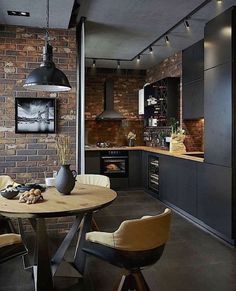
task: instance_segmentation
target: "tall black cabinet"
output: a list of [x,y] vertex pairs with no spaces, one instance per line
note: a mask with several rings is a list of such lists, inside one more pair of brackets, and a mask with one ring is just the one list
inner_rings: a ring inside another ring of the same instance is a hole
[[[206,220],[207,224],[217,229],[214,224],[218,223],[218,231],[233,239],[236,239],[235,232],[236,225],[235,220],[236,207],[235,198],[236,194],[235,169],[235,155],[236,151],[235,144],[235,126],[236,122],[235,99],[236,73],[235,69],[236,45],[235,39],[236,31],[236,8],[232,7],[209,22],[205,27],[204,60],[204,107],[205,127],[204,132],[205,164],[204,169],[201,169],[202,180],[205,181],[200,188],[199,205],[202,205],[201,200],[205,202],[205,206],[199,209],[200,219]],[[209,191],[209,186],[213,191]]]
[[204,100],[205,120],[205,138],[204,142],[205,154],[205,161],[208,163],[220,165],[228,167],[232,167],[233,150],[232,146],[234,137],[234,102],[235,96],[234,89],[236,83],[232,81],[235,79],[235,66],[234,57],[236,56],[235,45],[235,32],[236,34],[235,23],[236,12],[235,8],[231,8],[212,20],[205,26],[205,42],[204,83],[204,88],[205,96]]

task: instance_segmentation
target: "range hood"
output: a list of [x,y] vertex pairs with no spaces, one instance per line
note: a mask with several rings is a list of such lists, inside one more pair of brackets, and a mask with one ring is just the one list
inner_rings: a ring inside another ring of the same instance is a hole
[[96,120],[121,120],[125,118],[118,112],[114,110],[114,95],[113,91],[114,87],[114,81],[109,79],[105,81],[104,88],[104,111],[96,117]]

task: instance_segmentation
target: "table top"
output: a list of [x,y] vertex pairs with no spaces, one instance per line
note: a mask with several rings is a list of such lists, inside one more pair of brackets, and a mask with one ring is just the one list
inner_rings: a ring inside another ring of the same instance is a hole
[[19,203],[18,199],[19,195],[12,199],[6,199],[0,195],[0,214],[4,216],[11,217],[26,218],[55,217],[75,215],[81,213],[92,211],[102,208],[110,204],[117,196],[116,192],[108,188],[98,186],[81,184],[76,183],[75,187],[72,191],[70,195],[63,195],[57,191],[55,187],[51,187],[47,188],[45,192],[42,193],[44,200],[34,204]]

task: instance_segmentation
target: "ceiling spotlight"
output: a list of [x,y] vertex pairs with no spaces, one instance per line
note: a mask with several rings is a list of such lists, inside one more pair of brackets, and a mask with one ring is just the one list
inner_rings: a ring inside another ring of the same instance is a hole
[[139,54],[137,57],[137,62],[139,62],[141,57],[140,56]]
[[189,31],[190,27],[189,22],[186,20],[185,19],[184,24],[187,30],[188,29]]
[[20,16],[29,17],[30,15],[30,13],[28,12],[16,11],[12,11],[8,10],[7,12],[9,16]]
[[165,39],[166,44],[169,44],[170,40],[169,42],[169,38],[166,34]]
[[217,0],[218,3],[222,3],[224,1],[222,0]]
[[120,69],[120,62],[121,61],[117,60],[117,69]]
[[97,60],[93,59],[93,64],[92,65],[95,69],[96,65],[96,61]]
[[151,46],[149,48],[149,53],[152,54],[153,54],[153,50]]

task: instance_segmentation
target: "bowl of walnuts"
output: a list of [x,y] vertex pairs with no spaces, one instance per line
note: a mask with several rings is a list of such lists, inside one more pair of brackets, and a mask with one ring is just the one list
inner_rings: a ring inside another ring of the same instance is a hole
[[37,202],[44,200],[40,189],[35,189],[33,188],[28,191],[24,191],[26,192],[21,193],[19,200],[20,203],[35,204]]

